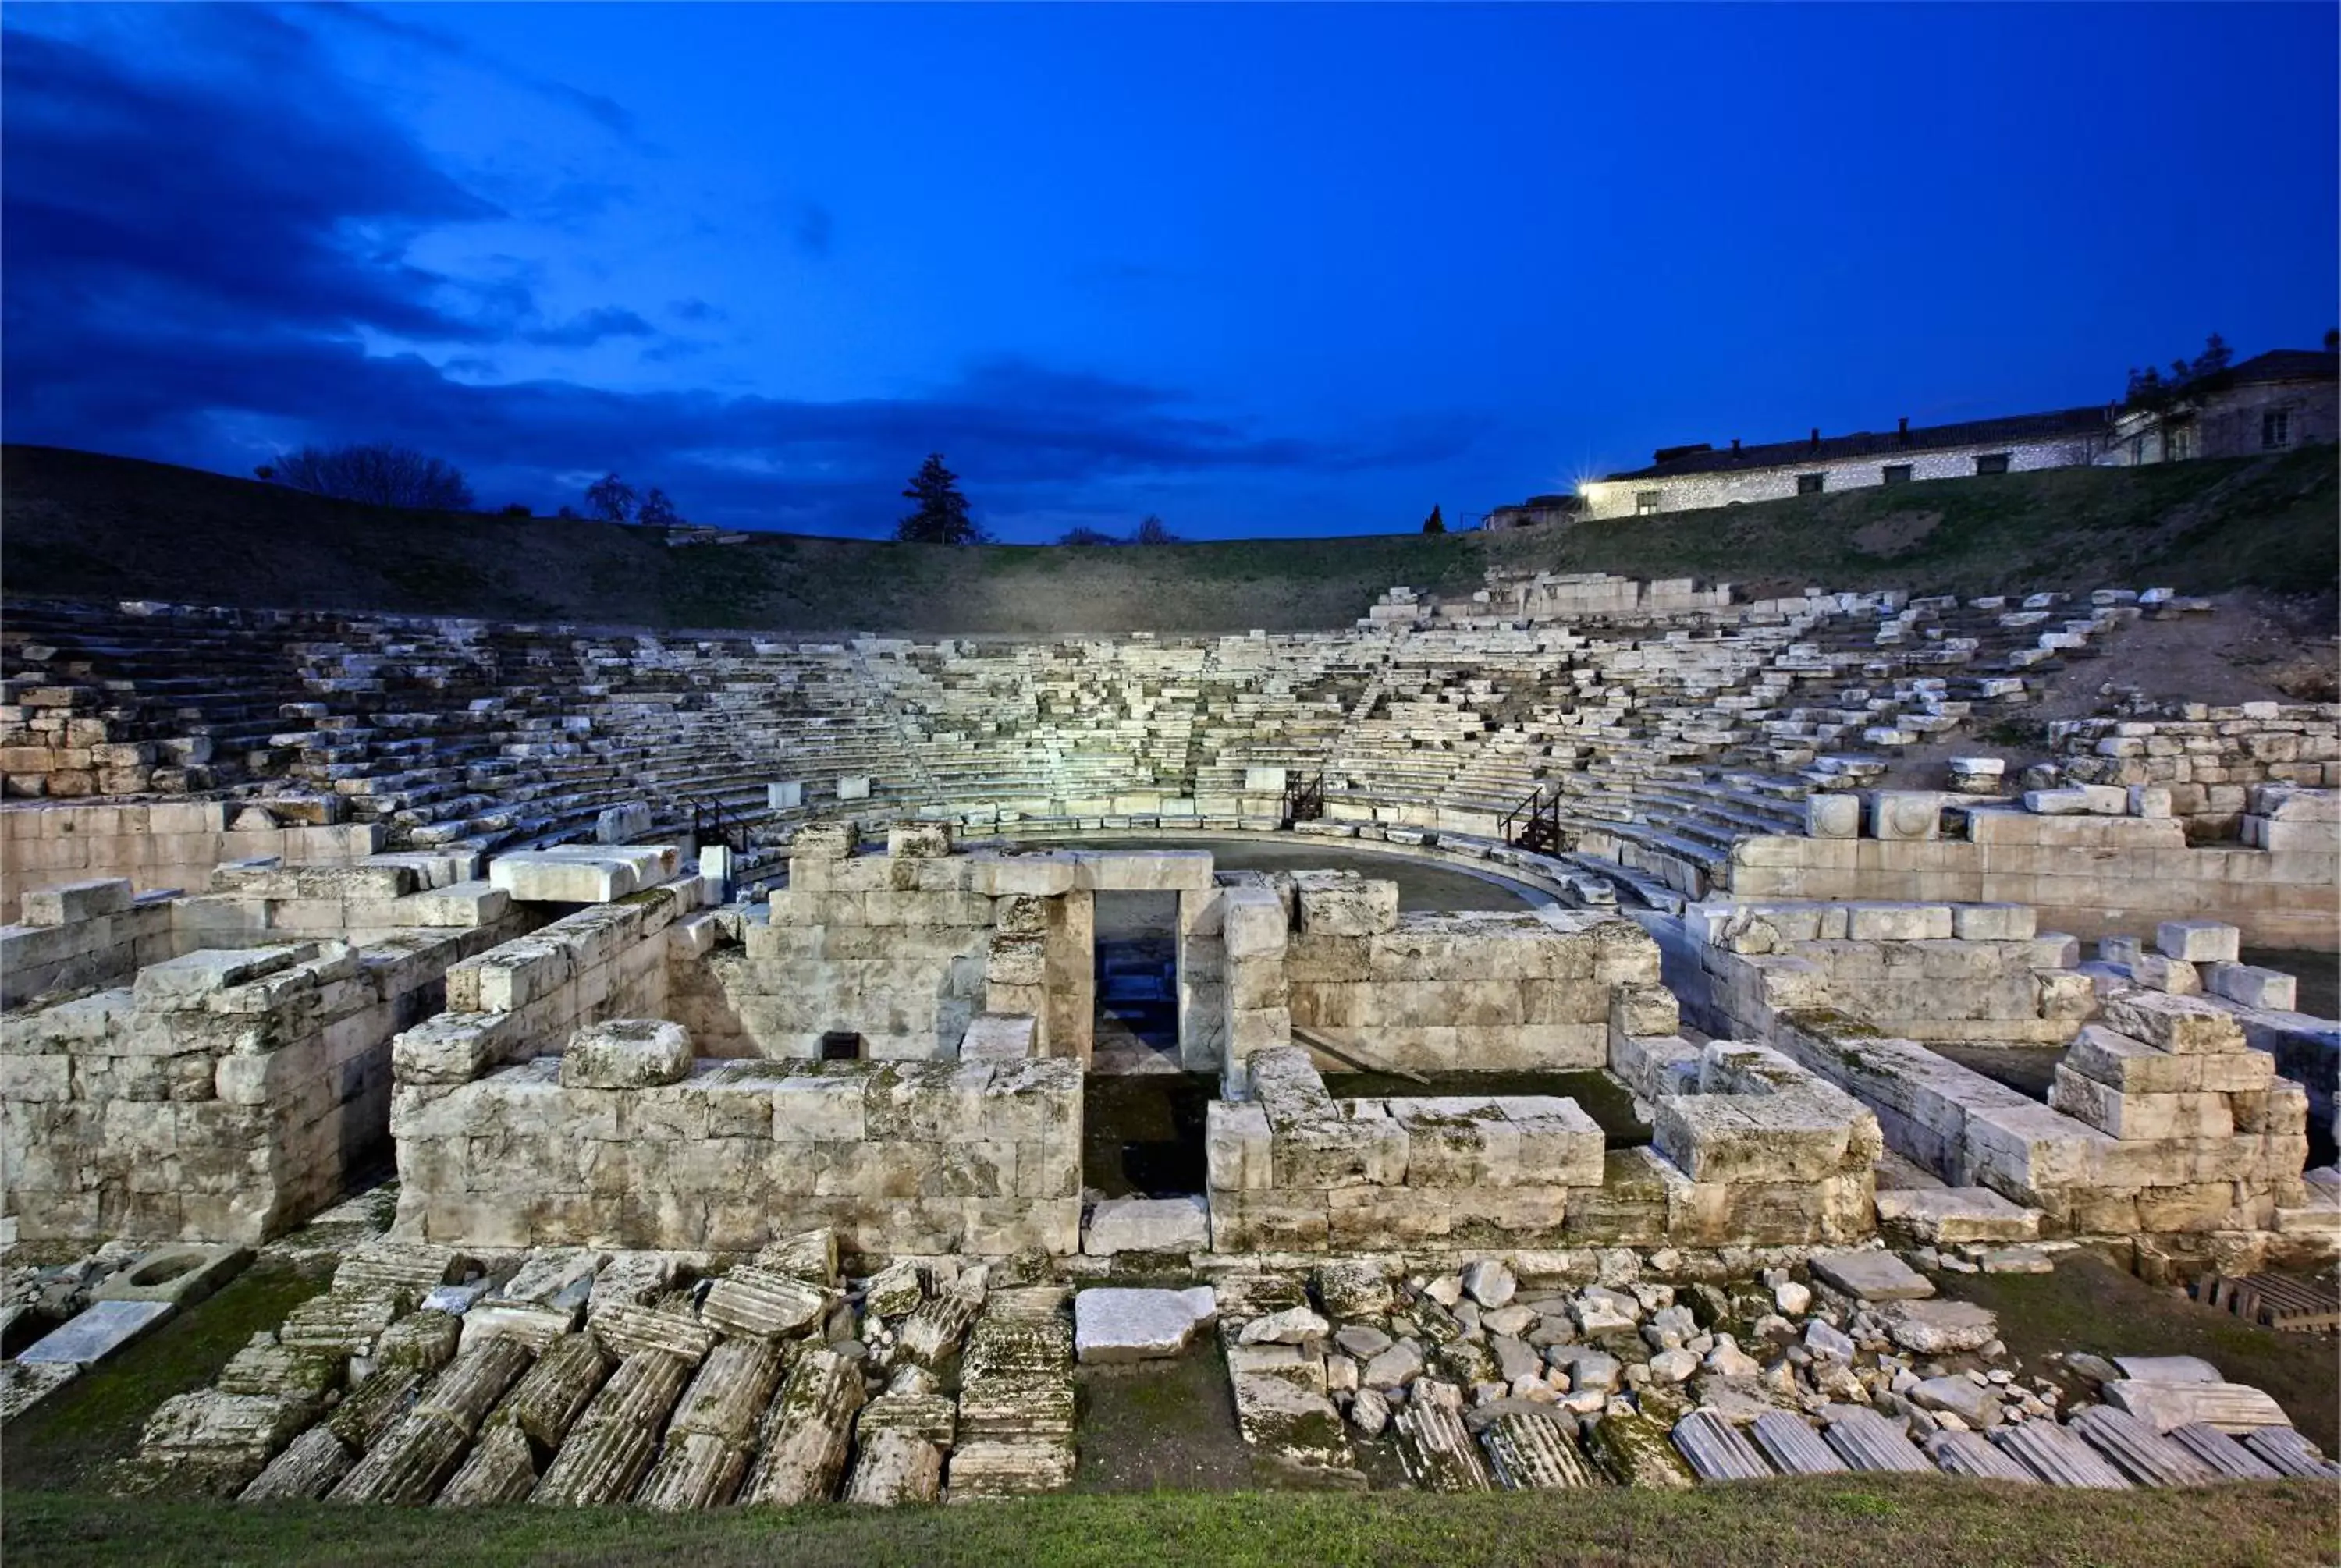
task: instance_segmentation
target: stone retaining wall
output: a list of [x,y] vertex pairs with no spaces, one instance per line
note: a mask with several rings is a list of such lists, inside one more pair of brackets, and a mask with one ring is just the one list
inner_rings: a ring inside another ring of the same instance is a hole
[[[494,1070],[453,1086],[415,1082],[403,1070],[393,1118],[402,1182],[397,1235],[476,1247],[567,1245],[747,1252],[813,1224],[832,1226],[848,1249],[867,1253],[1004,1255],[1036,1245],[1056,1254],[1078,1251],[1081,1209],[1081,1067],[1070,1060],[827,1063],[696,1060],[681,1079],[621,1088],[565,1083],[563,1060],[545,1058]],[[412,1056],[412,1036],[399,1043],[403,1069]]]
[[1874,1227],[1872,1165],[1880,1147],[1877,1121],[1855,1101],[1767,1048],[1718,1043],[1701,1050],[1679,1040],[1691,1068],[1660,1101],[1656,1145],[1606,1152],[1603,1133],[1572,1099],[1554,1097],[1449,1097],[1333,1100],[1302,1047],[1268,1047],[1250,1057],[1250,1101],[1215,1100],[1206,1113],[1212,1246],[1220,1251],[1305,1251],[1624,1245],[1792,1245],[1858,1239]]
[[124,1238],[256,1243],[283,1231],[342,1195],[347,1176],[378,1151],[389,1123],[392,1035],[438,1010],[445,969],[484,933],[414,933],[359,948],[334,943],[190,952],[140,969],[135,982],[0,1022],[0,1158],[8,1173],[7,1206],[24,1240]]
[[[2087,938],[2135,928],[2142,919],[2207,918],[2236,926],[2256,946],[2327,947],[2332,942],[2335,888],[2341,879],[2341,828],[2334,792],[2261,785],[2247,795],[2243,845],[2192,847],[2176,817],[2124,815],[2127,791],[2108,787],[2104,815],[2082,790],[2052,792],[2054,810],[2035,811],[2014,806],[1965,807],[1950,814],[1965,839],[1943,838],[1938,819],[1955,798],[1939,797],[1924,809],[1888,815],[1888,837],[1872,810],[1870,837],[1854,837],[1861,816],[1851,796],[1814,797],[1815,837],[1755,836],[1739,839],[1729,851],[1729,894],[1742,902],[1788,899],[2029,904],[2053,928]],[[1848,809],[1832,821],[1831,801]]]
[[342,864],[363,859],[383,848],[384,831],[379,824],[277,822],[274,814],[217,800],[143,804],[66,805],[52,803],[0,809],[0,918],[15,919],[23,893],[31,888],[85,879],[123,878],[140,892],[200,889],[207,886],[214,867],[234,860],[272,857],[291,864]]

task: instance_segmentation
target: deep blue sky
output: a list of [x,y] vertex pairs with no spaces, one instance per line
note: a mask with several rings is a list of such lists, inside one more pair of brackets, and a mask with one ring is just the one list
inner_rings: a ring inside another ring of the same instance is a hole
[[669,490],[688,517],[738,525],[882,534],[920,457],[940,448],[995,534],[1044,540],[1078,522],[1121,530],[1152,510],[1188,537],[1408,530],[1438,501],[1453,521],[1692,440],[1765,440],[2089,403],[2118,394],[2128,365],[2194,353],[2216,329],[2242,354],[2315,343],[2336,319],[2341,233],[2335,5],[1338,6],[108,6],[9,4],[0,103],[0,434],[244,471],[304,441],[402,440],[461,464],[485,506],[521,499],[547,512],[608,467]]

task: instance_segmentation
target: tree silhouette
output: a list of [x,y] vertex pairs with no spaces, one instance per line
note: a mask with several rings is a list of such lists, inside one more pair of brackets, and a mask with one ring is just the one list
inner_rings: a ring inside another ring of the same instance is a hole
[[632,520],[637,504],[637,496],[633,487],[625,483],[614,471],[587,488],[585,498],[594,518],[622,524]]
[[1118,538],[1102,531],[1085,525],[1079,525],[1067,531],[1059,541],[1060,545],[1085,547],[1113,546],[1121,542]]
[[653,486],[643,496],[636,515],[636,521],[644,526],[671,527],[680,523],[682,520],[672,502],[660,488]]
[[438,511],[470,511],[474,499],[461,471],[441,460],[391,443],[363,443],[327,449],[307,446],[254,471],[258,477],[314,494],[378,505]]
[[957,488],[957,476],[944,466],[941,453],[931,453],[902,495],[917,502],[917,510],[899,521],[893,537],[902,541],[959,545],[981,543],[985,536],[970,516],[968,501]]
[[1422,525],[1421,531],[1425,535],[1437,534],[1444,534],[1447,531],[1443,519],[1441,506],[1435,504],[1433,510]]
[[1131,538],[1131,542],[1140,545],[1161,545],[1179,542],[1177,536],[1169,531],[1163,520],[1158,515],[1150,513],[1140,522]]

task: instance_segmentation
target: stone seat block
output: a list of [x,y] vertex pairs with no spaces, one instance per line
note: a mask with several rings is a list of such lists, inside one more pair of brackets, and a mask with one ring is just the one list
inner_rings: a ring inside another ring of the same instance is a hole
[[1654,1146],[1695,1182],[1756,1182],[1817,1181],[1838,1172],[1846,1160],[1850,1135],[1847,1120],[1803,1097],[1702,1094],[1660,1097],[1652,1122]]
[[27,926],[55,927],[127,910],[134,901],[131,882],[121,878],[85,880],[25,891],[21,898],[19,921]]
[[586,1026],[571,1037],[560,1067],[560,1081],[564,1088],[631,1089],[679,1083],[691,1075],[692,1057],[691,1035],[682,1025],[663,1020],[623,1019]]
[[321,951],[315,943],[237,950],[203,949],[141,968],[131,992],[140,1011],[165,1011],[199,1007],[219,992],[285,971],[316,958]]

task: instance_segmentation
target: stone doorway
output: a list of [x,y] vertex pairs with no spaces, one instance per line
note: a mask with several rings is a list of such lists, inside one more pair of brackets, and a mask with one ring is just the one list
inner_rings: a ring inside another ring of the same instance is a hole
[[1179,893],[1163,891],[1101,891],[1095,895],[1093,954],[1095,1001],[1091,1072],[1104,1075],[1175,1074],[1180,1071],[1178,969]]

